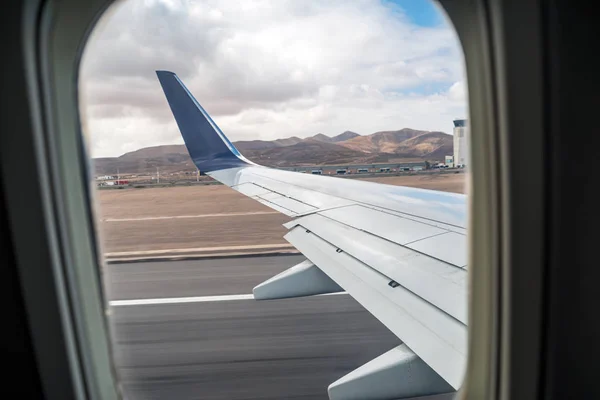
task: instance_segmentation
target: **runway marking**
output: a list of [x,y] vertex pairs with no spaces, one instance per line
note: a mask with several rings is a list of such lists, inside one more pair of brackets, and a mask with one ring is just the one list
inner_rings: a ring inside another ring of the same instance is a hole
[[[142,299],[126,300],[114,300],[109,302],[110,306],[116,307],[119,306],[146,305],[172,304],[191,303],[211,302],[228,301],[254,300],[253,294],[237,294],[235,295],[225,295],[207,296],[189,297],[167,298]],[[331,293],[316,296],[328,296],[349,294],[346,292],[339,292],[337,293]]]
[[134,256],[141,255],[152,255],[190,253],[214,251],[244,250],[267,249],[294,248],[290,243],[277,243],[275,244],[252,245],[236,246],[224,246],[212,247],[192,248],[176,249],[154,250],[120,252],[104,253],[104,257]]
[[215,217],[228,217],[243,216],[256,215],[277,214],[281,213],[274,211],[257,211],[255,212],[222,213],[192,215],[170,216],[143,217],[135,218],[110,218],[102,219],[103,222],[124,222],[141,221],[156,220],[179,219],[206,218]]

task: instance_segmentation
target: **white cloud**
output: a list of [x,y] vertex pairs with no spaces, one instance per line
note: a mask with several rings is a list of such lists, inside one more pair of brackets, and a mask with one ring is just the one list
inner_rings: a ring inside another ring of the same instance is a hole
[[175,71],[232,140],[271,139],[295,135],[305,137],[319,132],[334,135],[346,130],[353,130],[363,134],[406,127],[419,129],[451,131],[453,117],[466,115],[462,55],[456,37],[449,26],[427,28],[414,25],[401,13],[380,2],[369,0],[338,0],[303,2],[292,0],[260,0],[239,2],[228,0],[189,1],[125,0],[103,19],[86,48],[81,73],[82,109],[88,117],[86,128],[94,156],[115,156],[141,147],[182,142],[154,71],[160,68]]
[[466,97],[465,84],[461,81],[457,82],[456,82],[449,88],[448,93],[449,98],[453,101],[462,102],[467,102]]

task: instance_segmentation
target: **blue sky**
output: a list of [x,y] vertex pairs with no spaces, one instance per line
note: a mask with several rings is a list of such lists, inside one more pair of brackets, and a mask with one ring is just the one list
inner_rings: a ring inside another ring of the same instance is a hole
[[404,10],[406,14],[412,22],[420,26],[429,27],[433,27],[441,25],[446,25],[446,22],[441,13],[442,11],[440,6],[429,0],[386,0],[386,2],[397,6]]
[[[440,27],[450,29],[449,23],[443,14],[444,12],[440,5],[431,0],[384,0],[384,4],[400,8],[403,16],[408,18],[413,23],[421,27],[429,27],[427,28]],[[400,90],[398,91],[405,94],[416,94],[429,95],[448,91],[452,84],[447,82],[428,82],[423,84],[419,84],[413,87]]]

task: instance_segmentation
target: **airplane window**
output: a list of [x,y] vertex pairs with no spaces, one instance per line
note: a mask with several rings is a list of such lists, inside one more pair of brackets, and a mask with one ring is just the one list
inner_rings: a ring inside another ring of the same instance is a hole
[[230,1],[127,0],[112,6],[99,22],[85,48],[79,81],[84,132],[91,160],[103,274],[112,334],[115,367],[127,398],[265,399],[270,398],[403,398],[454,393],[462,383],[467,357],[467,182],[469,170],[468,106],[463,54],[453,27],[438,4],[427,0],[336,1]]

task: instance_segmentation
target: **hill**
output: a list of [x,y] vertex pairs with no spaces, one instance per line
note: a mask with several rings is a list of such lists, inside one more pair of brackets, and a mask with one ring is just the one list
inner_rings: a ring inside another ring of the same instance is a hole
[[313,139],[309,139],[291,146],[273,148],[264,150],[254,151],[247,151],[244,155],[249,159],[261,165],[281,167],[279,166],[304,165],[328,165],[364,162],[368,159],[368,154],[347,148],[338,144],[332,143],[322,142]]
[[320,133],[305,139],[307,141],[316,141],[320,142],[329,143],[333,142],[333,140],[332,138],[321,133]]
[[413,156],[424,157],[435,159],[443,160],[445,155],[451,155],[453,148],[453,136],[441,132],[427,132],[403,141],[395,148],[394,153],[399,154],[409,154]]
[[420,131],[406,128],[398,131],[385,131],[377,132],[367,136],[358,136],[342,142],[340,142],[340,145],[356,150],[371,153],[394,153],[401,143],[411,138],[427,133],[427,131]]
[[94,168],[97,175],[114,175],[118,171],[122,173],[151,173],[156,172],[157,166],[161,171],[172,172],[188,170],[193,170],[195,167],[184,145],[164,145],[144,148],[131,152],[125,154],[119,157],[94,159]]
[[342,133],[333,137],[330,137],[321,133],[315,135],[311,137],[305,139],[305,141],[308,140],[323,142],[330,143],[336,143],[343,142],[356,137],[360,136],[359,134],[351,131],[346,131]]
[[246,141],[241,141],[235,142],[235,145],[240,151],[266,149],[278,147],[289,146],[303,141],[304,140],[297,137],[289,137],[291,138],[279,139],[271,141],[260,140]]
[[[320,134],[304,139],[293,137],[271,141],[259,140],[234,142],[235,146],[248,158],[260,164],[270,166],[319,165],[333,165],[337,164],[398,162],[409,159],[414,160],[442,161],[445,155],[452,154],[453,148],[452,136],[442,132],[422,131],[406,128],[396,131],[383,131],[363,136],[349,130],[333,137]],[[194,171],[195,168],[184,145],[165,145],[144,148],[124,154],[119,157],[94,159],[95,175],[114,175],[119,171],[123,173],[155,173],[157,167],[164,173],[187,171]]]
[[331,138],[332,142],[336,143],[346,141],[353,138],[361,136],[359,134],[351,131],[346,131],[342,133]]

